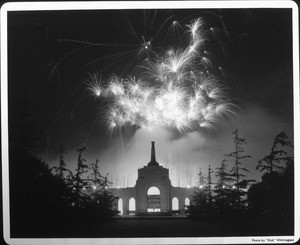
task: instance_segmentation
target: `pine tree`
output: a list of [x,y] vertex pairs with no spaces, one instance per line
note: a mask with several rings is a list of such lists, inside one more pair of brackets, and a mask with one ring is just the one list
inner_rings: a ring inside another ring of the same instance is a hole
[[112,218],[116,216],[118,211],[113,210],[114,203],[117,198],[110,192],[108,188],[112,183],[107,180],[108,173],[105,177],[99,172],[99,160],[96,158],[96,162],[91,164],[92,174],[88,175],[88,179],[91,184],[91,189],[87,198],[88,202],[86,208],[90,214],[91,219],[95,219],[97,220],[101,219],[103,220]]
[[104,182],[104,178],[101,174],[99,170],[99,159],[97,158],[95,163],[90,164],[92,172],[88,177],[90,180],[92,189],[95,190],[99,189],[100,188],[102,189]]
[[287,226],[293,225],[294,217],[294,164],[292,159],[291,162],[288,162],[285,168],[282,172],[273,171],[272,173],[267,172],[262,175],[261,181],[252,185],[249,189],[247,194],[248,196],[249,206],[252,210],[253,215],[257,216],[258,219],[265,218],[272,218],[273,221],[278,220],[282,223],[287,221]]
[[220,167],[216,168],[216,172],[215,176],[217,177],[217,180],[214,192],[215,192],[214,200],[216,201],[214,203],[217,213],[224,215],[228,214],[230,211],[232,204],[231,196],[232,190],[231,188],[230,190],[230,184],[233,180],[233,179],[229,173],[227,172],[227,168],[226,159],[223,159],[221,163]]
[[207,185],[206,189],[207,191],[208,199],[208,203],[211,208],[212,205],[212,184],[213,186],[211,174],[213,173],[213,171],[210,166],[210,164],[208,170]]
[[82,157],[82,153],[85,151],[86,147],[84,146],[78,149],[77,148],[78,155],[76,171],[74,175],[70,170],[69,175],[69,183],[71,186],[73,193],[74,205],[75,203],[76,208],[80,208],[81,204],[84,200],[82,190],[88,186],[87,179],[83,179],[83,174],[85,174],[88,170],[88,165],[85,164],[86,160]]
[[242,160],[247,158],[251,158],[252,157],[248,155],[244,155],[245,150],[244,149],[243,145],[247,143],[245,139],[239,137],[239,133],[237,128],[233,133],[234,134],[234,138],[233,142],[235,147],[234,151],[228,154],[225,155],[232,158],[233,158],[234,162],[233,166],[230,172],[232,177],[233,177],[234,183],[235,184],[231,187],[236,190],[234,190],[234,196],[236,201],[235,206],[239,212],[243,206],[244,208],[245,201],[244,197],[246,193],[243,189],[247,187],[250,182],[254,182],[251,180],[246,179],[246,174],[244,174],[249,172],[249,170],[244,167],[242,167]]
[[287,163],[292,161],[294,160],[290,157],[286,157],[287,153],[286,151],[282,149],[277,149],[281,146],[282,147],[286,146],[288,147],[292,147],[292,145],[290,141],[288,141],[288,137],[286,136],[285,132],[281,132],[275,137],[271,150],[270,154],[264,157],[263,159],[259,160],[256,169],[261,171],[266,171],[270,173],[273,173],[273,171],[277,171],[281,172],[285,169],[284,166],[281,166],[282,163]]
[[262,176],[262,181],[254,185],[252,185],[248,192],[248,198],[250,206],[255,214],[260,217],[284,218],[287,222],[289,218],[292,221],[294,206],[293,208],[294,200],[294,176],[293,172],[294,168],[294,161],[292,156],[287,156],[288,153],[280,147],[293,147],[291,143],[284,132],[280,132],[274,139],[270,154],[266,156],[258,162],[257,169],[265,172]]
[[213,203],[212,190],[212,178],[211,174],[213,172],[209,164],[208,172],[208,176],[204,176],[201,169],[199,171],[199,175],[198,173],[199,178],[198,183],[199,183],[199,187],[195,192],[194,191],[192,205],[188,206],[187,210],[189,214],[191,219],[200,219],[207,218],[211,217],[213,206],[212,201]]
[[207,215],[207,195],[205,189],[206,191],[206,177],[203,175],[201,167],[199,170],[198,177],[198,187],[192,196],[193,200],[191,203],[187,208],[187,214],[188,212],[190,218],[193,219],[201,219]]
[[58,154],[60,154],[59,169],[59,175],[62,179],[64,171],[66,170],[66,166],[64,158],[64,154],[66,153],[64,150],[63,145],[61,145],[60,149],[60,153]]
[[104,178],[104,180],[103,185],[105,190],[107,190],[109,187],[110,186],[114,183],[110,182],[112,181],[108,181],[108,172]]
[[232,178],[228,172],[227,171],[226,173],[228,164],[226,164],[227,159],[223,159],[225,160],[222,160],[220,167],[216,168],[216,172],[215,176],[219,179],[218,180],[215,187],[216,187],[216,189],[224,190],[228,188],[229,186],[229,182],[233,181],[232,180]]
[[205,183],[206,185],[205,177],[202,172],[202,171],[201,167],[199,170],[198,177],[198,181],[199,187],[200,189],[204,187]]
[[59,157],[59,166],[57,167],[53,167],[54,171],[55,169],[56,174],[59,178],[64,179],[64,172],[69,171],[67,172],[71,171],[67,169],[66,166],[64,158],[64,154],[66,154],[66,152],[64,150],[63,145],[60,146]]

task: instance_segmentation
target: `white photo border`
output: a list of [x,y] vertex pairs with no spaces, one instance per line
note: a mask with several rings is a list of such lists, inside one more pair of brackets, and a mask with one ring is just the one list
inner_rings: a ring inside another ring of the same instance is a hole
[[[5,242],[9,244],[84,244],[162,244],[217,244],[280,243],[296,243],[299,239],[300,229],[299,225],[300,217],[299,209],[295,208],[300,206],[299,199],[299,190],[300,180],[298,176],[300,175],[300,168],[299,164],[300,159],[299,136],[299,127],[300,123],[299,118],[299,32],[298,7],[296,3],[291,1],[278,0],[280,1],[107,1],[103,2],[99,1],[91,2],[13,2],[5,3],[1,8],[1,130],[2,162],[2,179],[3,223],[3,231]],[[292,9],[293,45],[293,82],[294,104],[294,145],[295,193],[294,191],[295,203],[294,236],[277,236],[265,237],[261,236],[253,237],[193,237],[171,238],[122,238],[64,239],[55,238],[51,239],[29,239],[11,238],[10,233],[10,215],[9,192],[9,171],[8,126],[8,66],[7,62],[8,58],[7,51],[7,12],[12,11],[69,10],[102,10],[125,9],[169,9],[171,5],[173,9],[203,9],[205,8],[215,9],[263,8],[273,8]]]

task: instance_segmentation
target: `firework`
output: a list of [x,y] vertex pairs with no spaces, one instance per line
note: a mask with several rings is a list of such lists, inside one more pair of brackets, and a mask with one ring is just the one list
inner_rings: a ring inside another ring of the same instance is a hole
[[[205,49],[205,45],[208,39],[207,32],[204,28],[204,21],[200,18],[191,21],[186,27],[186,33],[189,37],[189,41],[185,48],[163,50],[160,54],[153,52],[152,56],[148,55],[139,66],[142,70],[138,78],[132,76],[124,79],[117,76],[113,76],[105,82],[105,87],[100,80],[93,76],[87,84],[87,89],[93,96],[109,101],[104,118],[103,123],[113,130],[119,127],[130,127],[134,125],[141,127],[146,127],[153,124],[177,130],[181,133],[189,131],[197,130],[201,128],[212,130],[218,125],[222,124],[225,118],[229,119],[236,118],[236,105],[230,102],[225,87],[217,77],[209,71],[212,66],[212,62],[209,57],[209,53]],[[142,47],[143,50],[152,51],[154,47],[150,42],[144,40]],[[172,21],[171,28],[178,28],[179,24],[177,21]],[[141,56],[141,50],[136,54]]]
[[102,86],[101,77],[99,77],[95,74],[91,75],[90,74],[90,79],[86,81],[87,90],[91,96],[96,97],[96,98],[101,96],[103,90]]

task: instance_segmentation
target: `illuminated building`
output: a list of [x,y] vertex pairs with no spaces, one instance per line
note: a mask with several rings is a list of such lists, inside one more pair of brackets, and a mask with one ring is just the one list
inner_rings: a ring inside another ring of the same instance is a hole
[[173,187],[169,177],[169,169],[160,166],[155,157],[155,142],[152,142],[151,151],[151,160],[147,165],[140,169],[138,169],[138,177],[134,187],[122,188],[113,188],[109,190],[118,198],[116,206],[117,205],[121,215],[136,214],[142,214],[156,212],[167,214],[178,213],[184,213],[185,209],[190,203],[193,194],[196,188],[189,188]]

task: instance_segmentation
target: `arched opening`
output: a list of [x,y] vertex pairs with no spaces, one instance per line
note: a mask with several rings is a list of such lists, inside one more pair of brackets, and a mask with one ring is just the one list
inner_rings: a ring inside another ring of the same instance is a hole
[[150,187],[147,192],[147,195],[160,195],[160,190],[156,187]]
[[118,201],[118,210],[121,216],[122,214],[123,216],[123,201],[121,197]]
[[189,205],[190,207],[190,199],[189,198],[185,198],[185,208],[186,210]]
[[150,187],[147,192],[147,212],[159,212],[161,211],[160,202],[160,190],[156,187],[152,186],[154,187]]
[[179,201],[177,197],[174,197],[172,200],[172,211],[179,211]]
[[132,198],[134,197],[130,198],[129,203],[129,214],[134,214],[136,210],[136,203],[134,198]]

